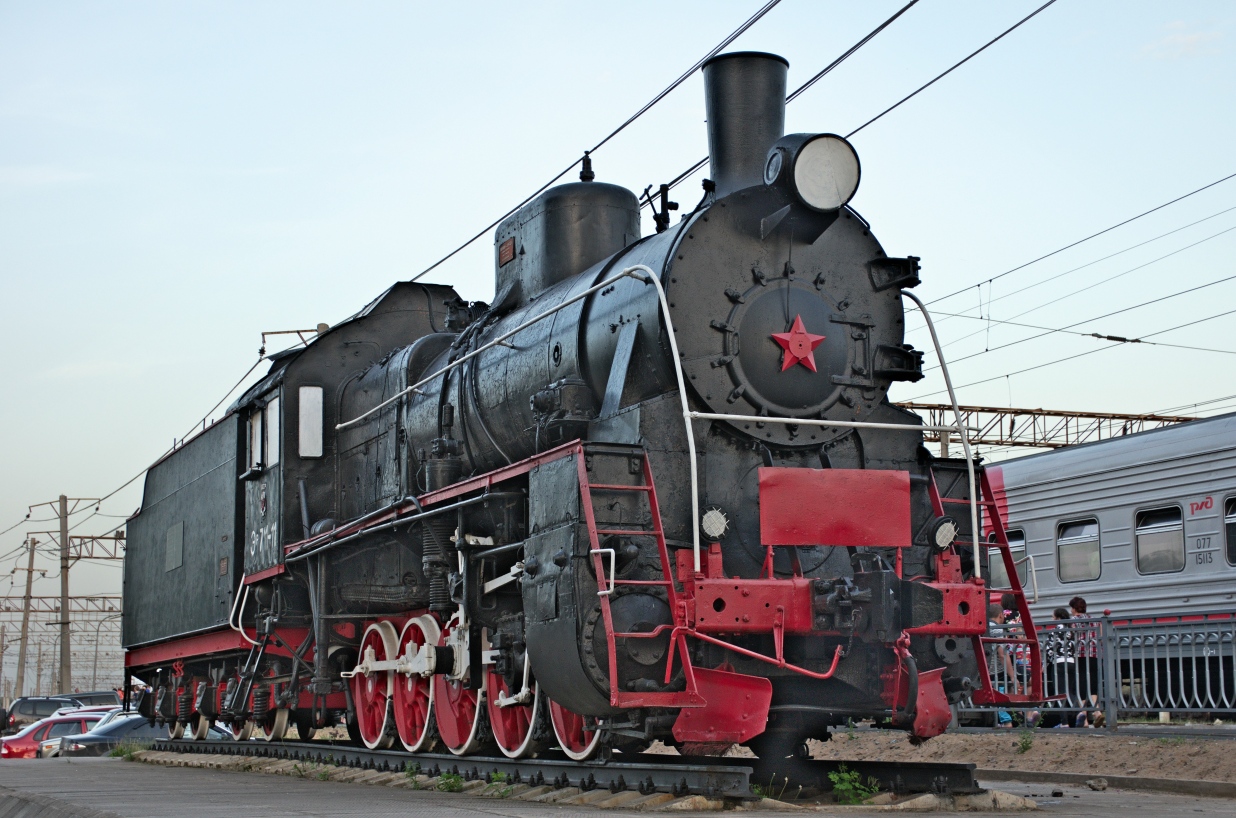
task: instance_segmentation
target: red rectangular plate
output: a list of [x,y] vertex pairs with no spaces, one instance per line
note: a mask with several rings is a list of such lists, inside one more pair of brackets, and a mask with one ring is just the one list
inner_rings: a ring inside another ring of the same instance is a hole
[[764,545],[805,546],[815,545],[907,547],[911,545],[910,480],[908,471],[786,468],[764,467],[759,469],[761,539]]

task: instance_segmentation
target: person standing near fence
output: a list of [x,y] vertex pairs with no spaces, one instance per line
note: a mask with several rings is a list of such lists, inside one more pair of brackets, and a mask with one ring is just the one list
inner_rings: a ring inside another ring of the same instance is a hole
[[[1008,691],[1016,693],[1018,689],[1014,665],[1006,644],[989,645],[987,659],[989,673],[995,682],[996,690],[1002,693]],[[1008,637],[1008,628],[1005,624],[1005,613],[1001,605],[997,603],[988,604],[989,633],[994,637]],[[1013,728],[1013,717],[1008,711],[998,710],[996,716],[996,726],[1002,728]]]
[[[1077,647],[1073,628],[1069,625],[1070,613],[1067,608],[1056,608],[1053,612],[1053,625],[1047,633],[1044,648],[1047,662],[1051,670],[1047,680],[1049,686],[1048,693],[1050,697],[1063,696],[1066,700],[1066,706],[1071,706],[1076,698],[1076,687],[1075,683]],[[1068,723],[1067,719],[1055,726],[1064,726]]]
[[1088,702],[1093,712],[1083,711],[1079,713],[1075,725],[1077,727],[1103,727],[1106,719],[1098,706],[1099,660],[1099,643],[1097,625],[1086,611],[1088,607],[1085,599],[1076,595],[1068,603],[1072,619],[1079,622],[1080,627],[1076,632],[1077,646],[1078,697],[1084,707]]

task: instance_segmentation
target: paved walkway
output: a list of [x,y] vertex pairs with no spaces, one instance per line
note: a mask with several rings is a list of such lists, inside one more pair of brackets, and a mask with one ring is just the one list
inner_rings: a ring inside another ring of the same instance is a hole
[[[577,815],[605,818],[642,814],[612,810],[599,810],[355,784],[328,782],[258,774],[156,766],[110,759],[0,761],[0,814],[8,814],[6,801],[13,797],[5,789],[25,795],[50,797],[73,809],[24,813],[65,816],[95,811],[105,814],[99,818],[174,818],[180,816],[200,818],[335,816],[453,818],[471,816],[523,818]],[[1114,790],[1095,792],[1079,787],[1062,787],[1064,798],[1051,798],[1051,785],[1004,783],[997,788],[1037,799],[1045,816],[1086,816],[1090,818],[1192,818],[1199,815],[1232,815],[1236,810],[1232,801]]]

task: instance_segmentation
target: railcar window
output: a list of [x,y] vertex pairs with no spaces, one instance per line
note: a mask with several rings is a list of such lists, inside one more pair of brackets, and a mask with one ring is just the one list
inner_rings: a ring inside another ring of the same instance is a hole
[[[1007,530],[1006,534],[1012,558],[1017,565],[1016,570],[1021,586],[1025,587],[1028,580],[1028,563],[1025,559],[1026,553],[1025,533],[1020,530]],[[990,548],[988,553],[990,570],[990,587],[998,589],[1011,588],[1010,580],[998,548]],[[995,542],[995,534],[990,534],[988,542]]]
[[1230,564],[1236,565],[1236,497],[1227,498],[1225,505],[1225,524],[1226,546],[1227,558]]
[[1059,579],[1063,582],[1071,582],[1097,579],[1101,572],[1099,533],[1099,527],[1097,519],[1090,519],[1059,524],[1057,536],[1057,567]]
[[270,400],[265,410],[266,448],[266,459],[263,465],[268,467],[278,463],[280,451],[280,438],[279,434],[280,428],[280,399],[276,397]]
[[1184,538],[1181,508],[1173,506],[1139,512],[1136,519],[1136,556],[1138,572],[1146,574],[1175,572],[1183,570],[1185,562]]
[[298,434],[299,440],[298,453],[301,458],[317,458],[323,455],[323,388],[319,386],[301,386],[299,390],[299,417]]

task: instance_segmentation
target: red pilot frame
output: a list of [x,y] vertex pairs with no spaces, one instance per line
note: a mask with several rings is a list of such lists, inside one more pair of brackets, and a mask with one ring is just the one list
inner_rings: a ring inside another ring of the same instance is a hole
[[[908,471],[780,468],[760,468],[761,537],[767,553],[760,578],[726,578],[719,544],[711,543],[698,573],[693,570],[693,554],[681,549],[671,561],[662,531],[651,470],[646,457],[641,486],[590,485],[582,456],[578,472],[609,646],[610,702],[614,707],[682,707],[673,731],[678,742],[714,745],[746,741],[764,731],[772,694],[772,682],[764,677],[692,667],[686,639],[698,639],[816,680],[832,677],[844,655],[839,645],[824,672],[793,665],[784,658],[785,634],[826,634],[815,626],[813,580],[802,575],[795,552],[790,553],[795,576],[777,579],[772,572],[774,548],[813,545],[908,548],[912,541]],[[939,621],[902,631],[890,646],[898,659],[884,675],[883,698],[893,712],[908,715],[908,728],[921,739],[942,733],[952,716],[939,669],[917,673],[909,652],[910,635],[943,635],[972,639],[982,678],[988,678],[983,649],[996,641],[1024,644],[1032,661],[1031,689],[1020,694],[1000,693],[984,687],[975,694],[975,701],[1008,702],[1041,700],[1040,657],[1035,638],[998,639],[987,636],[986,589],[981,576],[964,580],[958,555],[952,547],[936,555],[936,580],[925,583],[943,594],[943,616]],[[686,688],[678,692],[633,692],[618,688],[616,639],[649,639],[671,632],[664,682],[673,678],[675,657],[682,665]],[[626,584],[663,585],[675,619],[648,632],[615,632],[607,598],[614,588]],[[635,533],[655,536],[665,579],[637,581],[614,579],[599,540],[606,535]],[[652,529],[599,529],[593,516],[592,490],[647,491],[652,521]],[[752,651],[724,638],[727,634],[772,634],[774,655]],[[1000,522],[986,478],[981,480],[981,502],[987,519]],[[930,494],[936,514],[943,516],[945,503],[969,503],[941,497],[933,479]],[[993,525],[1005,563],[1012,561],[1001,525]],[[1019,588],[1015,589],[1024,622],[1031,621]],[[902,561],[898,550],[895,569],[901,579]]]

